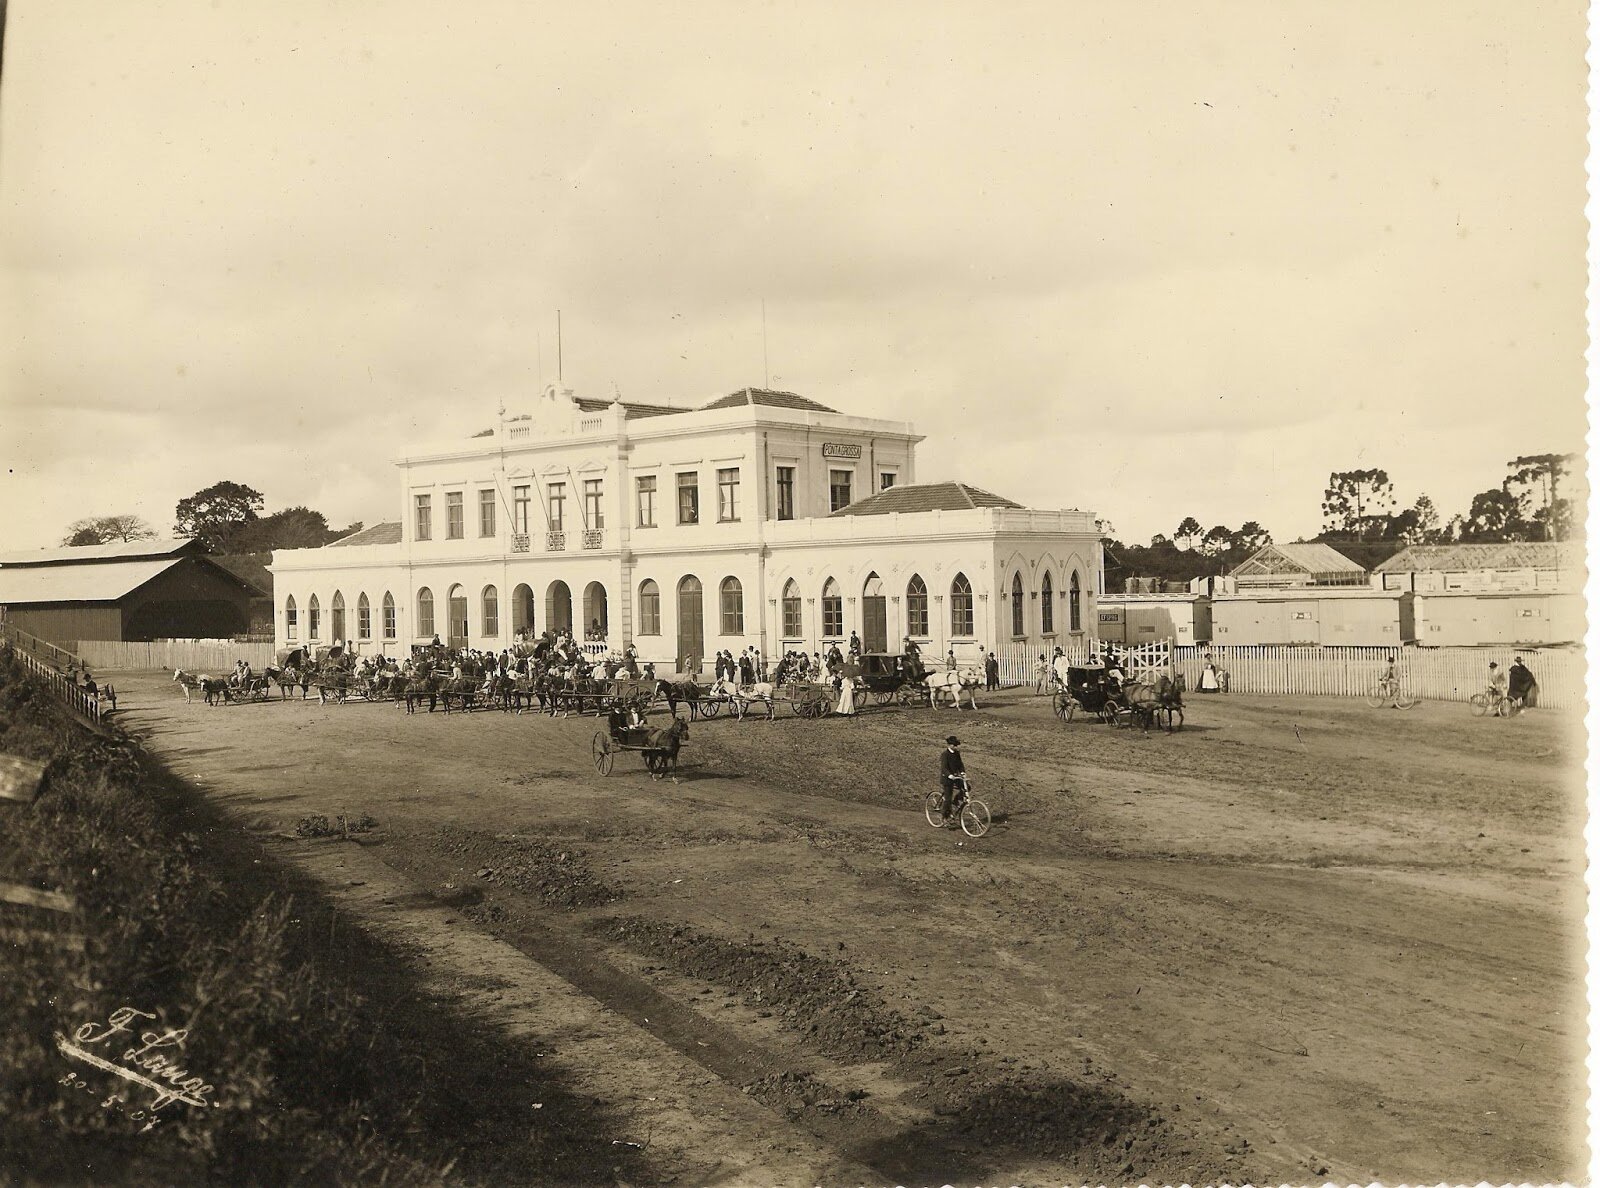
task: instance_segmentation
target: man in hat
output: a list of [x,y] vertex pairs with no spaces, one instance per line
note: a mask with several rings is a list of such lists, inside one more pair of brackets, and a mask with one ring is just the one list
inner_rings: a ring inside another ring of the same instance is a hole
[[960,749],[960,741],[955,735],[946,738],[946,749],[941,754],[940,769],[944,795],[942,810],[942,818],[945,824],[949,823],[958,777],[964,775],[964,764]]

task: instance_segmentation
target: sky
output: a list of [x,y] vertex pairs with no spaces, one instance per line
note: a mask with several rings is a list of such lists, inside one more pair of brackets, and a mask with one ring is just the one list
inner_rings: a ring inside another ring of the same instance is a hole
[[689,404],[765,380],[849,412],[916,423],[920,480],[958,478],[1032,506],[1093,509],[1126,541],[1143,541],[1193,515],[1206,526],[1256,520],[1282,541],[1316,533],[1329,472],[1382,466],[1402,507],[1426,491],[1447,517],[1502,479],[1514,455],[1584,449],[1585,9],[1576,3],[1092,3],[526,3],[10,0],[0,84],[0,550],[54,545],[79,517],[133,511],[168,532],[177,500],[224,479],[262,490],[268,511],[308,504],[336,525],[399,518],[397,456],[418,439],[479,430],[555,375],[555,310],[562,310],[564,379],[581,394]]

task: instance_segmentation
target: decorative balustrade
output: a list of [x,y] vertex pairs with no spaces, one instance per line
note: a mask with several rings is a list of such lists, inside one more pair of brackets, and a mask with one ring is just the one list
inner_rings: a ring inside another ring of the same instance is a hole
[[545,545],[546,551],[566,551],[566,535],[564,531],[553,530],[545,532]]
[[529,553],[531,549],[531,538],[529,533],[513,533],[511,539],[511,553]]
[[584,529],[582,536],[582,547],[587,550],[596,550],[604,548],[604,529]]

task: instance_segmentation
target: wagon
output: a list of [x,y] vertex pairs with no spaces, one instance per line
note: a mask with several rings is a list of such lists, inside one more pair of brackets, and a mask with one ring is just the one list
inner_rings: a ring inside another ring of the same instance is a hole
[[782,693],[796,716],[804,718],[820,718],[826,714],[836,694],[830,683],[822,682],[791,682],[783,687]]
[[1068,668],[1066,684],[1058,687],[1053,698],[1053,708],[1056,715],[1063,723],[1070,722],[1075,714],[1079,711],[1096,715],[1099,720],[1116,725],[1126,724],[1131,718],[1132,712],[1120,683],[1112,680],[1106,669],[1098,665],[1088,666],[1073,665]]

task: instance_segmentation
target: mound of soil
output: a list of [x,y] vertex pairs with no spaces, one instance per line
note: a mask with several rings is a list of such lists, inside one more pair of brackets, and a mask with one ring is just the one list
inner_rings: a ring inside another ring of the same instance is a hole
[[794,1119],[811,1111],[835,1115],[852,1114],[864,1116],[872,1112],[862,1102],[865,1093],[859,1090],[843,1092],[810,1073],[789,1070],[766,1075],[742,1086],[742,1091],[754,1097],[765,1105]]
[[742,995],[748,1005],[778,1016],[783,1028],[800,1033],[805,1041],[829,1056],[853,1061],[878,1060],[906,1055],[923,1045],[923,1029],[886,1004],[875,991],[859,985],[846,963],[822,958],[782,941],[734,942],[685,927],[639,917],[624,917],[605,922],[607,935],[637,952],[658,958],[676,973],[719,984]]
[[439,830],[429,842],[429,848],[466,868],[479,883],[510,889],[522,894],[537,896],[547,906],[571,909],[592,907],[617,901],[622,891],[601,881],[595,874],[586,853],[569,845],[558,845],[513,834],[489,835],[472,831],[448,828]]

